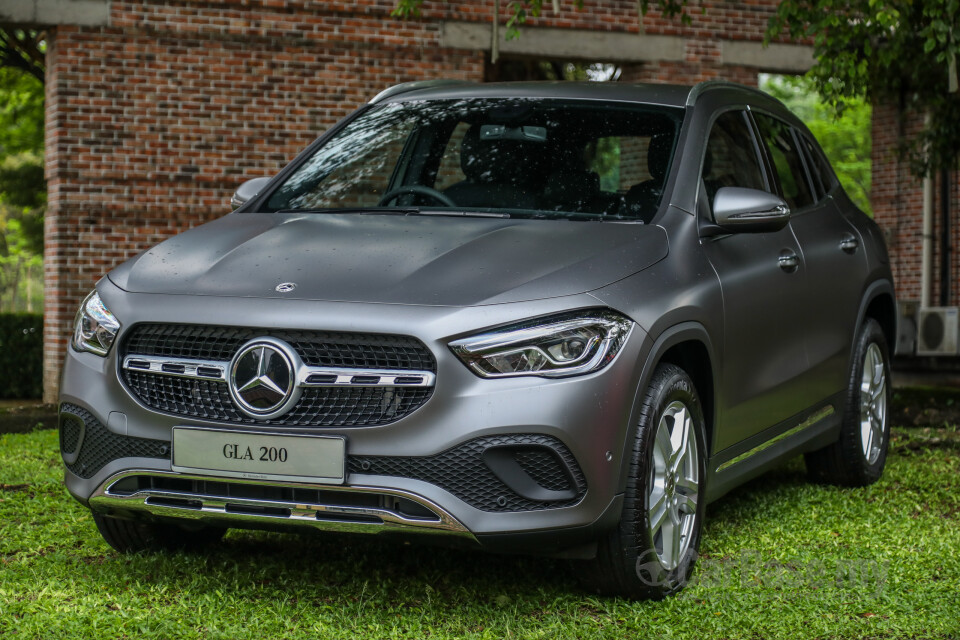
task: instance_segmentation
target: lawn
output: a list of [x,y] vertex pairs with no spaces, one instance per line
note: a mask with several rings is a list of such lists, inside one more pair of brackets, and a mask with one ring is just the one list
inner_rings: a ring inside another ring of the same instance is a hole
[[896,429],[884,479],[870,488],[853,490],[808,485],[799,458],[733,493],[709,507],[699,570],[693,584],[679,596],[656,604],[592,597],[581,590],[569,567],[560,561],[411,546],[370,537],[344,539],[231,531],[221,547],[207,555],[117,555],[102,542],[87,512],[70,498],[62,485],[56,433],[49,430],[0,437],[0,638],[543,638],[960,638],[960,433],[954,428]]

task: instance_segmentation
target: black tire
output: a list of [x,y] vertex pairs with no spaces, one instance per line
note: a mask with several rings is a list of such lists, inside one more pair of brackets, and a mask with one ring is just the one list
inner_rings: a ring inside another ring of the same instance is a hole
[[[599,540],[597,557],[591,560],[577,561],[575,569],[584,585],[593,592],[635,599],[660,599],[680,591],[688,582],[696,561],[705,509],[704,484],[706,473],[705,425],[699,398],[691,378],[680,367],[662,363],[657,369],[645,394],[633,449],[630,453],[629,468],[623,509],[618,527]],[[673,567],[665,566],[659,555],[667,551],[663,548],[665,531],[651,532],[651,517],[648,498],[656,466],[654,460],[657,432],[663,419],[667,425],[674,424],[668,411],[675,411],[678,403],[682,404],[688,413],[695,446],[695,458],[690,463],[697,472],[698,485],[694,510],[681,517],[686,522],[687,515],[693,516],[692,527],[684,537],[685,543],[675,555],[680,559]]]
[[199,551],[221,540],[226,530],[222,528],[212,527],[204,527],[194,530],[189,530],[174,524],[128,520],[116,518],[93,512],[93,519],[104,540],[113,548],[122,553],[131,553],[143,551]]
[[[888,450],[890,427],[887,412],[890,401],[890,378],[888,348],[884,333],[875,319],[867,318],[861,326],[855,344],[839,438],[835,443],[804,455],[809,476],[816,482],[845,486],[865,486],[876,482],[882,475]],[[877,357],[881,358],[880,369],[869,367],[877,375],[882,375],[883,390],[870,401],[863,390],[865,365]],[[868,419],[872,427],[872,440],[865,446],[863,419]],[[877,436],[881,441],[876,443]]]

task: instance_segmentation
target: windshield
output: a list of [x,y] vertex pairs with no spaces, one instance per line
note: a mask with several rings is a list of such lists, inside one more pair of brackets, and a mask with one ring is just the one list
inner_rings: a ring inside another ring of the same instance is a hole
[[331,211],[351,209],[417,212],[454,212],[525,217],[576,218],[611,218],[648,221],[658,209],[673,153],[682,109],[600,102],[533,99],[471,99],[390,103],[371,109],[350,122],[301,165],[270,197],[266,205],[268,211]]

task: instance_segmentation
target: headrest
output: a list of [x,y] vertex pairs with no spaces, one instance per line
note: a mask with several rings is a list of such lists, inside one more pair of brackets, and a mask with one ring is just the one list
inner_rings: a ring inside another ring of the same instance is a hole
[[673,135],[664,133],[652,136],[649,142],[647,155],[648,171],[654,181],[663,182],[666,177],[667,169],[670,162],[673,143]]
[[553,206],[579,208],[599,194],[600,188],[599,176],[594,172],[583,169],[569,168],[561,168],[551,174],[548,179],[544,191],[544,199]]

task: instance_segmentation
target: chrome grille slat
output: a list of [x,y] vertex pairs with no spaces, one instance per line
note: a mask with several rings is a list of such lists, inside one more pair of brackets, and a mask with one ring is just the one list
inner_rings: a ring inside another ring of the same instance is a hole
[[[359,369],[303,366],[297,373],[298,385],[302,387],[335,387],[340,386],[373,387],[401,386],[406,387],[432,387],[435,382],[435,374],[429,371]],[[155,356],[127,355],[122,361],[122,369],[129,371],[140,371],[199,380],[225,380],[230,365],[230,361],[193,360],[189,359]],[[310,379],[316,376],[333,377],[333,380],[315,381]],[[205,375],[202,369],[216,370],[219,375]],[[183,370],[171,370],[172,366],[179,367]]]

